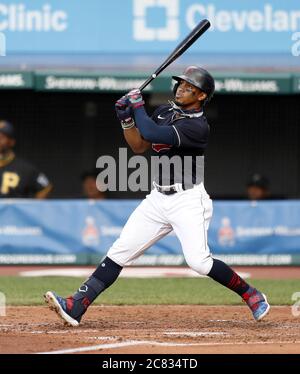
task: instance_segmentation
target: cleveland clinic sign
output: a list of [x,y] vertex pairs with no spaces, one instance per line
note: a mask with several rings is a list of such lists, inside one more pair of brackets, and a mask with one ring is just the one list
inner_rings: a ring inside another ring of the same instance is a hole
[[[266,3],[260,9],[244,10],[228,10],[216,5],[218,3],[210,3],[204,4],[200,2],[188,6],[185,11],[185,21],[188,28],[193,29],[201,19],[205,18],[211,21],[211,31],[229,32],[230,31],[242,32],[247,30],[253,32],[282,32],[286,31],[295,32],[300,29],[300,9],[288,11],[284,10],[275,10],[271,4]],[[180,16],[180,0],[134,0],[134,5],[133,9],[134,17],[134,39],[138,41],[146,41],[155,40],[166,41],[177,40],[180,34],[180,27],[181,23]],[[147,15],[153,8],[164,9],[166,19],[164,28],[152,28],[147,25]]]
[[67,21],[68,17],[66,12],[61,10],[54,10],[49,4],[45,4],[39,9],[28,9],[25,4],[21,3],[17,4],[6,4],[0,3],[0,31],[51,31],[62,32],[67,29]]
[[296,56],[299,52],[300,12],[299,0],[280,2],[276,0],[263,0],[254,2],[250,0],[217,0],[112,0],[108,1],[90,0],[84,4],[81,0],[56,0],[34,1],[0,0],[0,32],[4,33],[0,39],[0,49],[4,50],[5,40],[8,53],[114,53],[134,53],[138,54],[167,53],[202,19],[207,18],[212,25],[208,33],[199,44],[193,46],[193,50],[203,53],[231,53],[270,53],[290,53],[293,44],[292,54]]

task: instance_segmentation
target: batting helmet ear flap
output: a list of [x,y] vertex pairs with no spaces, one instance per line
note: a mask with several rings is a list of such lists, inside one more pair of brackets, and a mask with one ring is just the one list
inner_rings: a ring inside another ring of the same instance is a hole
[[174,85],[173,89],[173,93],[175,97],[176,95],[176,94],[179,84],[179,82],[178,82]]

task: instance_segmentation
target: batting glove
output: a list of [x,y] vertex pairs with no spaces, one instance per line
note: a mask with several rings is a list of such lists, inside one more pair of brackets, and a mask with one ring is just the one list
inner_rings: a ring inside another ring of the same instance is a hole
[[115,106],[119,108],[120,109],[124,109],[130,106],[130,103],[127,97],[125,96],[127,95],[125,95],[120,98],[120,99],[116,101]]
[[125,96],[128,98],[128,99],[132,108],[135,109],[144,105],[145,103],[143,99],[142,95],[139,89],[135,89],[131,91]]
[[121,123],[122,127],[124,130],[132,128],[136,125],[132,117],[132,115],[129,100],[124,96],[116,102],[115,107],[116,112],[117,116]]

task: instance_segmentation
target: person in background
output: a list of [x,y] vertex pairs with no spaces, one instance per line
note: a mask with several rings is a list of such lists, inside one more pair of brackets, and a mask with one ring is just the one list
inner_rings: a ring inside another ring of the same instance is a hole
[[105,192],[100,191],[97,187],[97,183],[96,182],[98,174],[97,170],[88,170],[90,171],[86,171],[81,175],[82,187],[83,198],[93,199],[97,200],[106,199],[106,195]]
[[46,176],[37,169],[30,163],[18,157],[14,151],[14,149],[16,142],[14,129],[12,124],[5,120],[0,120],[0,198],[34,198],[41,199],[46,198],[52,189],[52,185]]
[[264,176],[260,174],[257,173],[252,175],[247,184],[246,189],[247,198],[250,200],[260,200],[269,199],[270,197],[270,184],[268,179]]

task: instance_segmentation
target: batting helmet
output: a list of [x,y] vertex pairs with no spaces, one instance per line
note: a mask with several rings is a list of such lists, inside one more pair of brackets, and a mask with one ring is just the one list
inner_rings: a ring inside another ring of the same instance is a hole
[[205,102],[210,100],[214,94],[215,88],[215,84],[214,79],[205,69],[195,66],[189,66],[184,70],[183,75],[177,76],[172,76],[172,78],[178,82],[174,87],[174,95],[175,95],[179,84],[181,80],[183,80],[189,83],[198,88],[203,92],[207,94],[207,98]]

